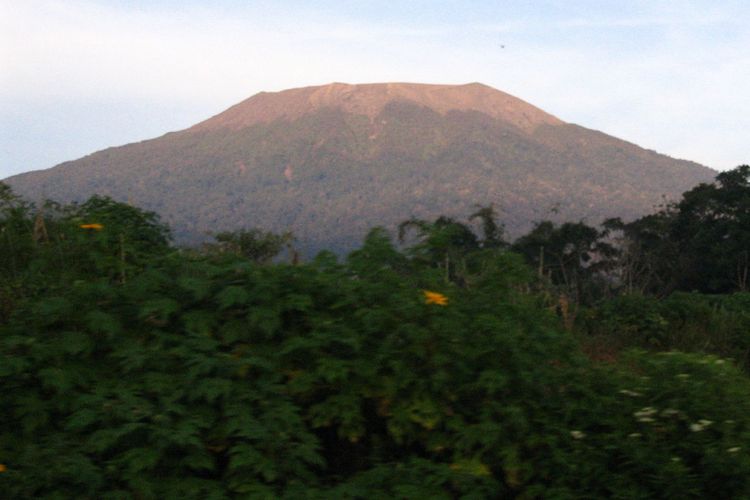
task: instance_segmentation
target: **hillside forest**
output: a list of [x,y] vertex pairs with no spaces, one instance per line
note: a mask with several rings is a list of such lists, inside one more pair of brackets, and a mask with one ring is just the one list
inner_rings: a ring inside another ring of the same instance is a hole
[[608,219],[600,224],[537,222],[530,232],[510,242],[493,206],[478,206],[462,220],[445,216],[433,220],[407,219],[392,231],[375,227],[356,250],[343,257],[325,250],[312,259],[300,259],[293,234],[274,234],[253,227],[215,234],[214,242],[195,249],[173,246],[170,230],[155,214],[99,195],[75,204],[32,204],[0,185],[0,497],[108,499],[337,498],[558,498],[750,498],[750,166],[744,164],[684,193],[681,199],[637,220]]

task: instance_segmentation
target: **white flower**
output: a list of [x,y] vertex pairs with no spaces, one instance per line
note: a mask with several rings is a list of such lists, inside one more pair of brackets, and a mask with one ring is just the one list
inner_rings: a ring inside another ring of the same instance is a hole
[[570,435],[575,439],[581,439],[585,437],[585,433],[581,432],[583,431],[576,430],[572,430],[571,432],[570,430]]
[[709,420],[704,419],[700,419],[698,422],[705,427],[706,427],[712,424],[713,422]]
[[692,432],[699,432],[703,430],[704,428],[705,427],[698,423],[694,423],[689,425],[689,427]]
[[642,436],[642,435],[643,434],[635,432],[637,433],[632,433],[628,435],[628,437],[633,438],[638,438]]
[[678,457],[672,457],[671,460],[673,462],[680,462],[681,459]]
[[644,422],[651,422],[655,420],[651,417],[656,414],[658,410],[652,407],[645,407],[640,410],[633,413],[634,417],[639,421]]
[[725,360],[721,359],[717,359],[715,362],[715,364],[720,365],[725,363]]
[[668,417],[674,416],[680,414],[679,410],[678,410],[670,408],[666,409],[661,412],[661,416]]
[[641,393],[634,391],[632,391],[627,389],[623,389],[618,392],[621,394],[622,394],[633,397],[638,397],[642,395]]
[[741,450],[741,447],[731,447],[733,448],[728,448],[727,451],[729,453],[736,453]]

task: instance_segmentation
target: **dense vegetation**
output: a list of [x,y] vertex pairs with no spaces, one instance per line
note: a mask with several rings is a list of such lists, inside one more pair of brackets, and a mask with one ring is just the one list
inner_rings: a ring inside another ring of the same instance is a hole
[[[0,497],[9,498],[744,498],[750,496],[750,298],[747,288],[747,250],[750,246],[750,166],[719,174],[716,184],[699,186],[659,213],[628,223],[611,219],[598,229],[582,223],[542,223],[510,245],[492,207],[478,207],[466,224],[444,216],[432,221],[409,219],[400,226],[398,246],[382,228],[371,231],[362,246],[342,261],[325,251],[309,262],[298,263],[291,236],[252,230],[217,235],[217,243],[196,251],[171,247],[169,232],[155,214],[97,196],[79,205],[30,206],[4,186],[0,188],[0,416]],[[288,255],[273,262],[271,256],[286,249]]]

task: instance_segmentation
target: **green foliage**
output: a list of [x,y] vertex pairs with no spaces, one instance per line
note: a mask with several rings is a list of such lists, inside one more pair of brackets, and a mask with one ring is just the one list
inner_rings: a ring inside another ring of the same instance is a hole
[[684,260],[684,269],[690,269],[691,273],[680,276],[679,285],[681,289],[695,289],[706,292],[724,292],[738,290],[750,290],[750,166],[744,165],[717,175],[715,184],[703,184],[685,193],[682,200],[677,206],[677,213],[672,230],[673,237],[677,241]]
[[64,290],[77,280],[124,281],[171,251],[169,229],[160,223],[157,215],[104,197],[95,196],[83,203],[63,206],[47,201],[40,208],[24,202],[13,194],[7,186],[0,184],[0,252],[4,258],[0,260],[0,324],[6,319],[20,302],[41,292],[48,292],[53,289]]
[[750,284],[750,182],[750,166],[744,164],[732,170],[717,174],[715,183],[700,185],[683,194],[682,200],[666,207],[658,213],[647,216],[628,224],[609,220],[611,228],[622,231],[622,245],[625,258],[620,260],[619,266],[622,270],[623,285],[628,292],[639,291],[666,295],[676,290],[709,293],[724,293],[749,290]]
[[[28,206],[0,185],[2,244],[10,258],[2,261],[0,341],[0,497],[7,498],[740,498],[750,497],[750,381],[739,368],[750,368],[750,298],[747,293],[708,295],[675,293],[663,299],[636,294],[622,295],[585,307],[576,319],[578,338],[564,330],[549,304],[554,293],[594,297],[601,276],[625,277],[610,260],[624,258],[606,240],[614,230],[660,252],[647,265],[661,266],[675,215],[671,213],[632,226],[611,220],[604,232],[582,224],[541,223],[508,252],[491,208],[478,207],[484,235],[480,240],[467,225],[445,216],[430,222],[412,219],[401,225],[418,231],[413,245],[401,252],[383,228],[375,228],[343,263],[325,251],[304,266],[269,263],[288,237],[252,230],[225,235],[228,256],[175,251],[169,247],[169,232],[153,214],[97,196],[78,206]],[[620,349],[640,347],[600,363],[585,357],[591,339],[602,339]],[[629,268],[634,289],[666,283],[643,277],[636,265]]]
[[673,207],[669,206],[657,213],[645,216],[628,224],[623,223],[619,218],[605,221],[606,233],[614,240],[619,252],[615,259],[611,261],[611,275],[622,294],[647,294],[666,295],[674,291],[676,285],[675,280],[683,271],[680,267],[680,255],[678,246],[670,235],[670,228],[673,224],[675,215]]
[[33,224],[30,216],[31,206],[13,193],[9,186],[0,181],[0,257],[0,311],[0,325],[7,317],[15,304],[18,293],[22,285],[21,279],[24,269],[28,266],[33,247]]
[[128,204],[117,202],[108,197],[94,196],[79,205],[73,205],[71,219],[82,224],[98,223],[103,226],[102,235],[106,235],[106,242],[115,247],[121,235],[135,254],[149,256],[155,253],[164,251],[169,245],[172,233],[168,227],[160,223],[157,213],[142,210]]
[[598,340],[619,348],[636,347],[661,351],[679,350],[690,352],[706,352],[733,359],[738,365],[750,373],[750,293],[739,293],[728,295],[703,295],[695,293],[675,293],[663,299],[640,295],[624,295],[601,303],[579,315],[578,329],[584,336],[584,341]]
[[498,224],[496,211],[493,204],[487,206],[483,206],[477,205],[477,209],[469,218],[470,221],[476,219],[480,219],[483,234],[483,238],[481,244],[482,248],[494,248],[508,246],[503,238],[504,226]]
[[606,233],[583,223],[565,223],[559,226],[550,221],[542,221],[537,224],[534,229],[514,242],[512,250],[523,255],[529,264],[538,270],[538,276],[557,287],[577,304],[594,296],[602,292],[597,280],[610,264],[607,259],[616,256],[616,250],[604,240]]
[[635,351],[622,358],[622,368],[608,366],[589,371],[590,383],[587,389],[596,391],[588,406],[577,406],[571,421],[573,442],[567,454],[551,454],[556,473],[550,477],[549,491],[557,487],[582,492],[576,497],[597,498],[746,498],[750,493],[750,486],[742,477],[750,466],[746,446],[750,439],[747,414],[750,409],[750,382],[729,362],[718,357],[673,352],[654,354]]
[[442,271],[445,281],[462,282],[466,276],[466,259],[469,254],[479,249],[480,244],[476,236],[468,226],[449,217],[441,216],[432,223],[417,219],[410,219],[401,223],[398,228],[400,242],[406,242],[409,229],[415,229],[417,233],[417,242],[409,247],[409,255],[419,263]]
[[[69,224],[68,235],[72,247],[67,251],[78,252],[81,257],[90,256],[87,262],[79,257],[78,261],[96,271],[97,276],[124,281],[134,272],[146,266],[153,259],[170,251],[169,243],[171,235],[169,228],[161,223],[157,214],[115,201],[107,197],[93,196],[82,204],[73,206],[69,209],[71,213],[61,221],[65,224]],[[91,224],[101,224],[101,229],[86,229]]]
[[291,244],[294,238],[290,232],[279,234],[274,233],[257,229],[221,232],[215,235],[215,239],[219,243],[218,248],[213,248],[209,245],[209,251],[229,252],[254,262],[261,263],[268,263],[282,251],[283,249]]
[[[750,494],[750,463],[741,451],[750,449],[750,382],[729,363],[714,357],[636,353],[606,370],[589,362],[535,295],[523,292],[533,275],[518,255],[490,248],[467,253],[465,281],[449,281],[420,253],[400,253],[383,230],[374,230],[344,264],[325,252],[307,265],[261,265],[241,259],[188,258],[178,253],[158,257],[126,280],[78,279],[66,293],[51,289],[19,305],[0,332],[0,416],[5,424],[0,429],[0,490],[4,497],[159,498],[428,498],[579,497],[736,498]],[[425,303],[425,289],[445,296],[445,305]],[[728,298],[726,308],[746,309],[747,297]]]

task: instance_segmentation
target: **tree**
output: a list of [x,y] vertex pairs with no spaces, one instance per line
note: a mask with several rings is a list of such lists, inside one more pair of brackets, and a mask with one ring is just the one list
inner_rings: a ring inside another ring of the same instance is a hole
[[617,252],[610,260],[609,271],[616,287],[625,294],[640,293],[647,293],[663,296],[673,291],[676,286],[675,277],[679,275],[680,257],[678,249],[670,234],[675,214],[673,208],[668,207],[661,211],[648,215],[629,223],[625,223],[619,218],[608,219],[603,224],[607,238],[612,240]]
[[0,261],[0,278],[8,279],[16,277],[25,266],[31,252],[33,225],[31,213],[34,206],[27,203],[14,193],[8,185],[0,182],[0,253],[3,257]]
[[497,215],[493,203],[488,206],[477,205],[477,211],[470,215],[469,220],[480,219],[483,234],[483,238],[480,243],[482,248],[503,248],[508,246],[508,243],[504,241],[503,237],[504,231],[504,226],[497,223]]
[[292,243],[294,238],[291,232],[287,232],[280,234],[265,231],[258,229],[241,229],[243,230],[222,232],[215,235],[215,239],[219,244],[220,250],[238,255],[257,263],[265,264],[269,262],[281,252],[284,248]]
[[468,253],[479,248],[479,243],[476,236],[468,226],[446,216],[440,216],[433,222],[412,218],[401,223],[398,228],[400,242],[404,242],[410,229],[417,230],[417,243],[410,248],[409,252],[412,257],[429,265],[440,268],[444,271],[446,281],[453,279],[462,280],[466,270],[466,262],[465,258]]
[[76,245],[84,245],[87,251],[81,253],[89,258],[82,265],[91,265],[100,276],[106,276],[124,282],[129,274],[146,266],[154,257],[166,254],[170,249],[171,232],[168,226],[161,223],[158,214],[114,200],[105,196],[94,195],[83,203],[71,206],[63,220],[75,237],[69,239]]
[[624,223],[619,219],[610,219],[603,224],[617,243],[620,255],[613,261],[614,274],[625,292],[641,292],[666,295],[674,291],[698,291],[706,293],[723,293],[748,290],[750,286],[750,166],[742,165],[730,171],[719,173],[714,184],[703,183],[684,193],[680,201],[666,205],[659,212],[648,215],[629,223]]
[[685,290],[697,290],[714,293],[723,293],[734,290],[747,291],[749,285],[750,253],[750,166],[742,165],[732,170],[718,174],[714,184],[702,184],[685,193],[682,200],[677,205],[677,213],[672,229],[672,236],[676,242],[683,257],[683,273],[679,278],[679,287]]
[[552,221],[541,221],[531,231],[512,244],[512,250],[522,254],[530,265],[537,269],[540,277],[549,279],[552,284],[561,287],[574,302],[579,303],[592,287],[594,278],[608,263],[607,259],[614,254],[614,248],[603,240],[604,233],[582,222],[574,223],[565,223],[558,227]]

